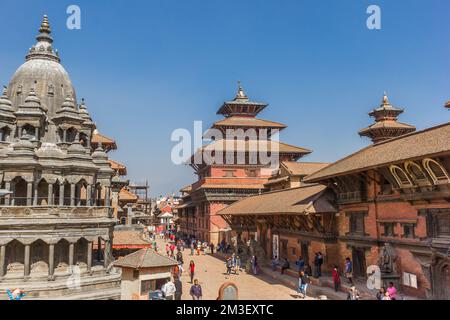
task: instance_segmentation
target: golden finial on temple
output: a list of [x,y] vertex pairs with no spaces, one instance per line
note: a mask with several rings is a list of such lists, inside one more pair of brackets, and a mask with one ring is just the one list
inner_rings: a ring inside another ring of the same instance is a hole
[[51,30],[49,22],[48,17],[47,15],[44,15],[43,20],[41,24],[41,26],[39,30],[42,33],[51,33]]

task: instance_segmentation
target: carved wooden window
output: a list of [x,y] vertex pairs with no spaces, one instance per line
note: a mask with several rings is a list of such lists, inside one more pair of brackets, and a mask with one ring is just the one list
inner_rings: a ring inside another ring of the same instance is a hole
[[412,183],[406,172],[401,168],[393,165],[393,166],[390,167],[390,170],[395,179],[399,186],[400,187],[412,187],[413,184]]
[[365,234],[365,229],[364,220],[365,212],[355,212],[351,213],[348,213],[349,217],[349,228],[350,234],[363,235]]
[[390,223],[385,223],[383,224],[384,228],[384,232],[383,236],[388,237],[395,237],[395,233],[394,231],[395,227],[395,223],[388,222]]
[[437,232],[437,236],[440,237],[450,237],[450,214],[445,214],[441,215],[437,215],[436,217],[437,227],[436,225]]
[[407,172],[415,181],[420,182],[427,182],[427,178],[421,167],[416,163],[414,162],[407,162],[405,166]]
[[432,178],[435,184],[439,183],[440,182],[449,182],[450,180],[449,176],[447,172],[443,166],[438,162],[436,160],[430,159],[426,159],[422,161],[425,168]]
[[412,239],[415,238],[415,224],[403,224],[403,233],[402,237],[404,238],[408,238]]

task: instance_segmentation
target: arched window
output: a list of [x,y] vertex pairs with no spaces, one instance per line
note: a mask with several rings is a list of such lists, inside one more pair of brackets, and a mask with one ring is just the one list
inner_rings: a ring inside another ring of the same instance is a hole
[[415,182],[428,182],[428,180],[425,174],[422,169],[417,163],[410,161],[405,164],[405,168],[408,174],[412,177]]
[[6,269],[7,273],[19,272],[23,273],[24,267],[24,256],[25,246],[17,240],[12,240],[6,247],[6,256],[5,254],[6,262]]
[[35,241],[31,246],[31,271],[34,272],[38,273],[43,272],[48,272],[49,247],[48,246],[45,242],[39,239],[39,240]]
[[72,127],[73,128],[69,128],[66,133],[66,141],[64,142],[71,143],[75,142],[77,131],[76,129]]
[[441,183],[446,183],[450,181],[449,175],[448,174],[445,169],[440,163],[435,160],[431,159],[424,159],[423,161],[423,165],[432,178],[434,183],[436,184]]
[[80,136],[80,143],[81,143],[83,147],[88,147],[89,145],[88,140],[89,142],[89,140],[88,136],[84,133],[81,133]]
[[2,142],[6,142],[8,139],[10,135],[11,131],[9,127],[6,126],[0,129],[0,141]]
[[413,185],[410,179],[405,171],[401,168],[397,166],[394,165],[390,167],[390,170],[396,181],[401,188],[404,187],[412,187]]
[[36,136],[36,131],[35,127],[29,124],[27,124],[22,128],[22,132],[19,133],[19,137],[26,136],[30,137],[31,138],[39,138],[37,137]]

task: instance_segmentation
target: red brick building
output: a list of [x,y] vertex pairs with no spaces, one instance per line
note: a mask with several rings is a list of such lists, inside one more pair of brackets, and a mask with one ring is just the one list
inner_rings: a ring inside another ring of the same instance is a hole
[[[247,137],[244,141],[223,139],[217,140],[197,152],[212,151],[218,153],[222,150],[224,158],[230,143],[234,146],[233,150],[236,160],[238,153],[245,154],[245,160],[241,165],[236,161],[229,162],[225,161],[209,164],[204,161],[199,164],[191,164],[198,176],[199,180],[190,186],[183,189],[183,203],[178,207],[180,231],[186,235],[217,244],[223,239],[229,241],[229,227],[227,223],[217,212],[232,203],[248,196],[258,194],[266,190],[265,184],[272,175],[273,171],[269,165],[263,163],[259,157],[256,161],[250,161],[250,155],[252,151],[252,144]],[[234,100],[224,103],[216,113],[226,118],[217,122],[211,127],[225,134],[230,130],[237,130],[241,129],[245,132],[250,129],[254,129],[258,135],[259,141],[265,143],[268,151],[279,151],[279,160],[294,161],[311,152],[310,150],[275,141],[271,138],[275,131],[285,129],[285,125],[275,122],[257,118],[258,114],[268,106],[264,103],[253,102],[246,96],[241,85]],[[267,139],[261,138],[260,134],[264,129],[267,134]]]
[[[397,122],[397,117],[403,110],[391,106],[385,95],[381,106],[369,114],[376,119],[375,124],[361,131],[360,135],[370,137],[375,143],[311,174],[303,179],[303,187],[272,192],[243,200],[219,212],[239,233],[243,229],[255,231],[257,240],[271,257],[274,242],[264,240],[275,238],[280,241],[278,252],[292,260],[301,255],[310,261],[314,252],[321,251],[325,256],[325,269],[329,271],[336,264],[342,268],[346,257],[352,258],[355,276],[365,280],[369,266],[380,266],[384,282],[393,281],[400,290],[406,294],[429,299],[450,299],[450,123],[415,132],[415,127]],[[326,194],[319,185],[332,192],[333,198],[321,199],[334,207],[335,211],[325,205],[316,203]],[[299,204],[311,204],[314,211],[308,211]],[[278,177],[278,185],[287,178]],[[286,199],[281,204],[278,199]]]

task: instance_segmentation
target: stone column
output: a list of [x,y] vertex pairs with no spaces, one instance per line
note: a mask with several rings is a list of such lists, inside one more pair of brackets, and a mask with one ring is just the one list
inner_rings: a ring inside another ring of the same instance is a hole
[[37,206],[38,204],[38,182],[35,182],[34,185],[34,193],[33,202],[33,206]]
[[48,186],[48,205],[51,206],[53,205],[53,184],[49,183]]
[[6,264],[5,257],[6,247],[7,246],[4,245],[0,246],[0,282],[5,275],[5,262]]
[[48,270],[49,280],[54,280],[54,267],[55,257],[54,259],[55,246],[54,244],[50,244],[49,247],[49,259]]
[[100,262],[101,260],[101,238],[98,238],[97,256],[97,261]]
[[60,206],[64,206],[64,183],[61,183],[59,187],[59,204]]
[[[11,198],[11,194],[10,196],[9,194],[5,196],[5,206],[9,206],[10,204]],[[5,181],[5,189],[11,191],[11,182],[7,181],[6,183]]]
[[110,263],[110,256],[111,246],[111,242],[112,241],[108,240],[106,242],[105,240],[104,257],[104,268],[108,268],[108,267]]
[[88,184],[86,190],[86,206],[90,207],[91,206],[92,206],[91,200],[92,192],[92,188],[90,184]]
[[38,140],[39,140],[39,128],[37,127],[35,127],[35,139]]
[[90,274],[92,274],[92,248],[93,242],[91,241],[89,241],[87,247],[87,272]]
[[70,195],[70,206],[75,206],[75,184],[73,183],[69,186],[71,186]]
[[30,244],[26,244],[25,246],[24,257],[24,277],[26,278],[30,276]]
[[71,273],[73,272],[74,260],[74,243],[70,243],[69,246],[69,272]]
[[110,189],[109,187],[105,187],[105,206],[108,207],[110,206]]
[[63,131],[63,142],[66,143],[67,141],[67,131],[65,128]]
[[31,206],[32,204],[32,196],[33,188],[33,184],[32,182],[28,182],[27,185],[27,206]]

